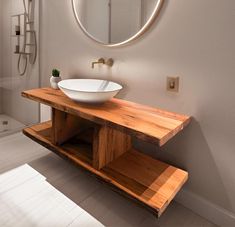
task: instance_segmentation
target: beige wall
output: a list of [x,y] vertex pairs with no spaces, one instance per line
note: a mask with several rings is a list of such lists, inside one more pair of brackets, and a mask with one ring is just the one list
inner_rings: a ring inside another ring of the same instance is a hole
[[[64,0],[42,0],[41,23],[41,73],[43,86],[48,85],[51,68],[57,67],[62,70],[63,79],[78,77],[104,78],[120,82],[126,87],[120,94],[121,98],[181,113],[192,115],[194,119],[190,126],[182,133],[176,137],[159,151],[153,146],[143,145],[151,154],[185,169],[189,170],[189,180],[185,189],[235,214],[235,106],[234,102],[235,96],[235,47],[234,43],[235,37],[234,23],[235,19],[235,0],[180,0],[174,1],[166,0],[160,16],[149,32],[137,41],[125,47],[111,49],[98,46],[88,39],[78,27],[74,18],[70,1]],[[110,70],[104,67],[91,69],[91,62],[100,57],[113,57],[115,61],[114,67]],[[166,92],[166,78],[168,76],[180,76],[180,92],[176,94]]]

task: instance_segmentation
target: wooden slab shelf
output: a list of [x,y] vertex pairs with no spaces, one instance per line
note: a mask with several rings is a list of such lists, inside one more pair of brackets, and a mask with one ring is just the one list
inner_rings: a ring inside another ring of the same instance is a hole
[[185,171],[152,158],[136,150],[132,146],[132,135],[141,139],[161,146],[186,126],[190,122],[190,117],[183,115],[176,114],[118,99],[114,99],[100,106],[90,106],[73,102],[59,91],[48,88],[43,88],[23,92],[22,95],[28,98],[48,105],[52,107],[52,121],[38,124],[23,130],[24,134],[43,146],[51,150],[61,157],[87,170],[107,183],[111,185],[115,189],[145,206],[155,213],[159,217],[186,181],[189,174]]
[[127,195],[141,202],[154,212],[159,217],[166,208],[167,206],[186,181],[188,176],[187,172],[151,158],[139,152],[132,149],[125,153],[115,160],[111,162],[100,170],[98,170],[92,166],[92,160],[91,147],[83,143],[79,142],[79,136],[77,136],[77,143],[75,139],[60,146],[58,146],[52,143],[52,139],[50,134],[52,130],[51,127],[52,126],[51,122],[46,122],[23,130],[24,134],[43,146],[54,152],[63,158],[72,162],[77,165],[82,167],[108,183],[116,187]]
[[190,117],[150,107],[119,99],[114,99],[99,106],[94,106],[76,103],[64,95],[60,90],[56,90],[49,88],[41,88],[39,89],[35,89],[23,92],[22,96],[30,99],[50,106],[54,108],[80,117],[102,125],[108,125],[111,127],[137,137],[148,142],[154,143],[160,146],[164,145],[169,140],[185,127],[190,121]]

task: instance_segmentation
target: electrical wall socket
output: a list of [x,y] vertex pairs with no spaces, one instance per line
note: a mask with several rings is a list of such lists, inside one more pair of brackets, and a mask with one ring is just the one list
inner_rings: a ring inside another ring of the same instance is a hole
[[179,92],[179,77],[167,77],[167,91],[175,92]]

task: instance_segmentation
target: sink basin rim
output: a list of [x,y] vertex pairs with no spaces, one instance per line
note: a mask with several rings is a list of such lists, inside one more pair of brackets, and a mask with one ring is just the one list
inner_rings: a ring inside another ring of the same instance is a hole
[[100,104],[104,103],[112,98],[118,94],[118,92],[122,89],[121,85],[115,82],[107,80],[99,79],[68,79],[60,82],[58,84],[59,89],[68,97],[76,102],[82,103],[93,104]]
[[[88,78],[90,79],[67,79],[63,80],[58,83],[59,88],[60,88],[76,92],[91,93],[104,93],[115,92],[119,91],[123,89],[123,86],[118,83],[108,80],[98,79],[92,79]],[[76,81],[85,81],[89,82],[93,81],[94,83],[94,81],[98,82],[100,81],[112,83],[114,85],[118,87],[114,89],[99,91],[99,90],[96,91],[82,90],[71,88],[66,87],[62,84],[66,82],[67,82],[71,81],[69,82]]]

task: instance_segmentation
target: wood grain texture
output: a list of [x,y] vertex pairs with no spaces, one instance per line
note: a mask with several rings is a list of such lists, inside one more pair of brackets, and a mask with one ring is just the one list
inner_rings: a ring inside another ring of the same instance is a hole
[[95,128],[93,146],[93,165],[96,169],[100,169],[102,168],[120,156],[124,153],[131,149],[131,137],[128,135],[117,130],[111,128],[107,126],[104,126]]
[[93,126],[92,122],[89,121],[81,118],[56,109],[52,108],[52,142],[57,145],[61,145],[69,139],[73,137],[83,131],[92,127]]
[[128,135],[117,130],[111,128],[107,126],[100,126],[92,122],[74,115],[66,113],[56,109],[52,108],[52,142],[56,145],[61,145],[66,142],[70,139],[76,136],[83,141],[91,144],[93,148],[93,165],[95,168],[100,169],[124,153],[131,149],[131,137]]
[[128,197],[130,197],[144,205],[152,211],[159,217],[188,178],[188,173],[182,170],[142,154],[140,152],[133,150],[126,152],[114,161],[110,163],[105,167],[99,170],[93,167],[90,155],[90,149],[85,148],[77,143],[72,149],[68,142],[62,146],[57,146],[51,142],[50,133],[51,131],[49,122],[23,129],[24,134],[57,154],[63,158],[79,166],[84,168],[123,193]]
[[136,197],[142,201],[158,211],[159,217],[169,204],[176,194],[181,188],[186,181],[188,177],[188,173],[182,170],[150,157],[143,154],[133,149],[132,150],[124,154],[119,158],[108,165],[104,167],[102,171],[108,175],[123,187],[125,191],[129,191],[130,194],[134,193]]
[[53,122],[50,121],[42,123],[36,125],[29,128],[24,129],[23,132],[24,134],[36,142],[47,148],[63,158],[71,159],[76,158],[80,160],[88,165],[92,165],[92,146],[86,143],[85,144],[81,142],[79,138],[74,138],[68,142],[63,144],[63,145],[58,146],[53,143],[52,132],[52,123]]
[[154,108],[115,98],[99,106],[95,106],[83,104],[79,104],[71,100],[63,94],[60,90],[56,90],[49,88],[41,88],[22,92],[22,96],[30,99],[50,106],[56,109],[75,115],[102,125],[106,125],[123,132],[135,136],[140,139],[162,146],[163,145],[180,131],[190,122],[190,117]]

